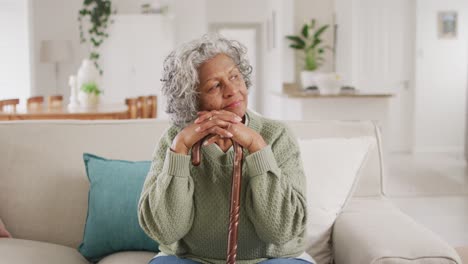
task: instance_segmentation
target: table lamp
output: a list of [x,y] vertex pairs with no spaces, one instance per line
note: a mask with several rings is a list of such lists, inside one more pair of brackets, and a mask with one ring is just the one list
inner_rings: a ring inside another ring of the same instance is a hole
[[40,61],[44,63],[53,63],[55,67],[55,93],[57,94],[59,93],[58,88],[58,83],[57,85],[58,80],[59,70],[59,63],[67,62],[71,61],[72,57],[72,48],[70,40],[41,40],[40,55]]

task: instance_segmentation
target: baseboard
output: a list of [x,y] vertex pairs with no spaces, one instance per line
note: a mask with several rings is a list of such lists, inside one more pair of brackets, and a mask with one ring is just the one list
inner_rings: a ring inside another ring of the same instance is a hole
[[446,154],[459,154],[463,155],[465,152],[464,147],[454,146],[441,146],[439,147],[417,147],[413,148],[411,152],[415,154],[426,153],[432,153],[437,154],[435,153]]

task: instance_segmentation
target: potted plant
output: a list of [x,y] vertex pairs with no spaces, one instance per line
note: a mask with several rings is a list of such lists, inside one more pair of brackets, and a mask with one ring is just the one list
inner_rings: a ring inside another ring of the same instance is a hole
[[90,108],[95,107],[99,104],[99,96],[102,92],[99,88],[97,84],[94,82],[87,82],[89,83],[84,83],[81,87],[78,95],[78,99],[80,103],[80,105],[86,108]]
[[289,35],[285,37],[291,41],[290,47],[302,52],[304,56],[304,66],[301,72],[301,83],[303,88],[305,89],[316,86],[315,77],[317,75],[317,71],[324,61],[323,56],[326,50],[331,50],[330,46],[325,46],[321,37],[330,25],[325,25],[318,27],[315,19],[312,19],[311,22],[303,25],[300,35]]
[[[99,64],[99,60],[100,56],[99,52],[99,48],[108,36],[107,30],[109,26],[109,24],[113,22],[111,19],[111,14],[115,14],[116,10],[112,11],[112,4],[111,0],[84,0],[82,8],[79,10],[78,19],[79,23],[80,41],[82,44],[87,42],[90,46],[90,52],[89,59],[93,61],[101,76],[103,71]],[[89,17],[88,22],[90,23],[84,23],[85,17]],[[85,31],[85,26],[87,27]]]

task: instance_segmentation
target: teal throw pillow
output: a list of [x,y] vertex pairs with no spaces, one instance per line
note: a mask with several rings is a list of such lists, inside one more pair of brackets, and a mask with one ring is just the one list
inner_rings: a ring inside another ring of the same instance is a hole
[[151,165],[151,161],[139,161],[135,162],[120,160],[113,160],[107,159],[90,154],[84,153],[83,157],[88,178],[90,182],[90,187],[88,199],[88,211],[83,240],[78,250],[85,257],[89,260],[94,262],[112,253],[120,251],[158,251],[158,244],[145,233],[139,225],[137,208],[139,199],[144,182]]

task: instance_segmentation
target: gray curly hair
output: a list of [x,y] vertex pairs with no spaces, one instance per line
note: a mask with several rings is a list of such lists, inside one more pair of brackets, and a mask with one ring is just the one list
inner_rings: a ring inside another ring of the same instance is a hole
[[203,63],[219,54],[226,54],[235,62],[244,79],[247,88],[251,87],[251,79],[252,67],[249,62],[247,56],[247,48],[239,42],[234,40],[229,40],[218,34],[206,34],[200,38],[184,44],[169,54],[165,60],[163,65],[162,86],[162,93],[166,96],[167,100],[166,112],[170,117],[173,124],[178,127],[183,128],[197,118],[197,111],[199,111],[199,95],[198,88],[199,82],[198,69]]

